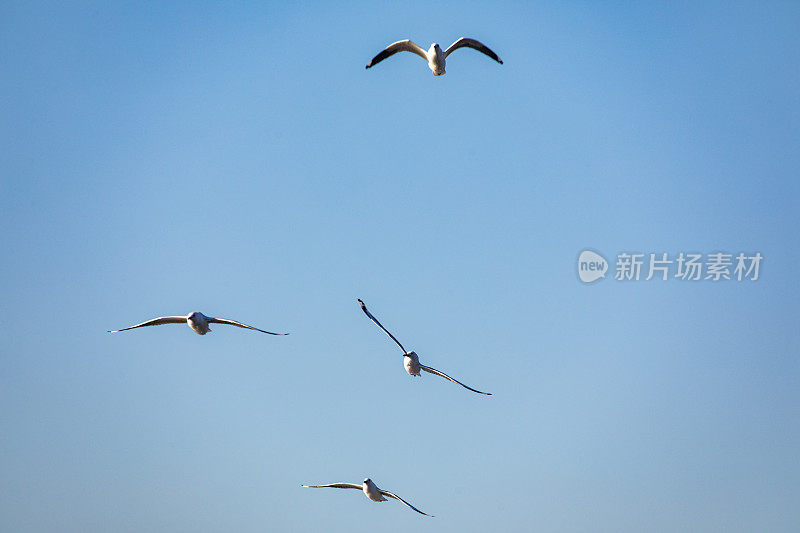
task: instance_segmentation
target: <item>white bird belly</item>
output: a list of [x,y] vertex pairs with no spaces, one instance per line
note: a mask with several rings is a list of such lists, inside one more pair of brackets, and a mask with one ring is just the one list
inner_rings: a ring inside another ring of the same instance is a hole
[[188,317],[187,321],[189,326],[197,333],[201,335],[204,335],[211,330],[210,329],[207,322],[203,316],[197,316],[197,314],[193,314]]
[[365,487],[364,490],[364,494],[366,494],[369,499],[375,502],[385,502],[386,500],[381,493],[376,487],[374,491],[369,490],[372,487]]
[[406,371],[409,375],[415,376],[419,376],[421,369],[418,357],[414,352],[410,352],[404,356],[404,367]]
[[367,485],[363,488],[363,491],[368,498],[373,501],[386,501],[386,498],[381,494],[379,489],[373,484]]
[[445,59],[444,54],[438,44],[434,43],[426,53],[429,67],[435,76],[439,76],[445,74]]

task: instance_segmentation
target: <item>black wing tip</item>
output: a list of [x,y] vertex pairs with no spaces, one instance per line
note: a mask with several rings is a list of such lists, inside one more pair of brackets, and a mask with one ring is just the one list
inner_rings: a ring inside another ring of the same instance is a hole
[[497,61],[501,64],[503,64],[503,61],[502,60],[498,58]]
[[366,309],[365,303],[360,298],[358,299],[357,299],[362,309]]

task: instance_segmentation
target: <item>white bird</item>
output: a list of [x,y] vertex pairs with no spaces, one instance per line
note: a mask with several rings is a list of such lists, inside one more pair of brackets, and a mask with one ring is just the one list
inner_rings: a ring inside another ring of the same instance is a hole
[[387,501],[385,496],[396,499],[400,501],[415,511],[424,515],[434,517],[421,511],[395,494],[391,492],[379,489],[370,478],[366,478],[361,485],[352,483],[335,483],[324,485],[300,485],[309,488],[331,488],[354,489],[363,490],[364,494],[371,500],[376,502]]
[[438,43],[433,43],[427,52],[418,45],[409,40],[402,40],[391,44],[373,58],[365,67],[368,69],[385,59],[399,52],[404,51],[415,53],[427,61],[429,67],[435,76],[445,75],[445,70],[446,58],[454,51],[463,47],[467,47],[472,48],[486,55],[503,65],[503,62],[496,53],[478,41],[470,38],[462,37],[450,45],[443,53]]
[[254,330],[273,335],[288,335],[288,333],[275,333],[263,330],[235,321],[227,319],[209,317],[199,312],[194,312],[186,316],[169,316],[156,318],[136,325],[118,330],[110,330],[107,332],[114,333],[124,331],[141,327],[175,323],[187,323],[197,334],[204,335],[210,331],[209,323],[226,324],[248,329]]
[[440,376],[474,392],[486,395],[491,395],[491,393],[479,391],[468,386],[442,372],[427,366],[420,364],[418,356],[414,351],[406,351],[402,345],[367,309],[363,301],[358,298],[361,308],[367,316],[391,338],[400,348],[403,352],[404,356],[404,367],[408,374],[412,376],[420,376],[420,370],[422,370]]

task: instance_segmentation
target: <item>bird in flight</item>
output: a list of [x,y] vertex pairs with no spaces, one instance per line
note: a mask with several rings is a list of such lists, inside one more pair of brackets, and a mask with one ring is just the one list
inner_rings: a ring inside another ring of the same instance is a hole
[[209,324],[214,323],[232,325],[242,328],[254,330],[273,335],[288,335],[288,333],[275,333],[263,330],[235,321],[227,319],[209,317],[199,312],[194,312],[186,316],[169,316],[156,318],[136,325],[118,330],[110,330],[107,332],[114,333],[124,331],[141,327],[175,323],[187,323],[197,334],[204,335],[211,330]]
[[428,516],[434,517],[423,512],[418,509],[392,492],[379,489],[371,479],[366,478],[362,484],[346,483],[335,483],[323,485],[300,485],[309,488],[335,488],[363,490],[364,494],[371,500],[376,502],[387,501],[385,497],[386,496],[400,501],[418,513]]
[[445,70],[446,58],[454,51],[460,48],[465,47],[472,48],[486,55],[501,64],[503,63],[496,53],[478,41],[470,38],[462,37],[451,45],[443,52],[438,43],[433,43],[427,52],[418,45],[409,40],[402,40],[391,44],[378,54],[364,67],[368,69],[381,61],[397,53],[403,51],[411,52],[421,57],[427,61],[429,67],[435,76],[445,75]]
[[487,395],[491,395],[491,393],[479,391],[468,386],[442,372],[430,367],[420,364],[418,356],[414,351],[406,351],[402,345],[367,309],[363,301],[359,298],[358,301],[364,313],[398,345],[403,352],[404,356],[404,367],[408,374],[412,376],[420,376],[421,370],[437,375],[460,385],[465,388],[477,393]]

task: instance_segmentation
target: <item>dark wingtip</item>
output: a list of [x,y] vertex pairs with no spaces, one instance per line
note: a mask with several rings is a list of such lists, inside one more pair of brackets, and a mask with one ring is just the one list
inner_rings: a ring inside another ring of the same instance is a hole
[[497,61],[501,64],[503,64],[503,61],[502,60],[498,58]]
[[368,63],[365,67],[365,69],[369,69],[372,66],[370,62],[369,65]]
[[364,302],[360,298],[358,299],[357,300],[362,308],[366,307],[365,306]]

